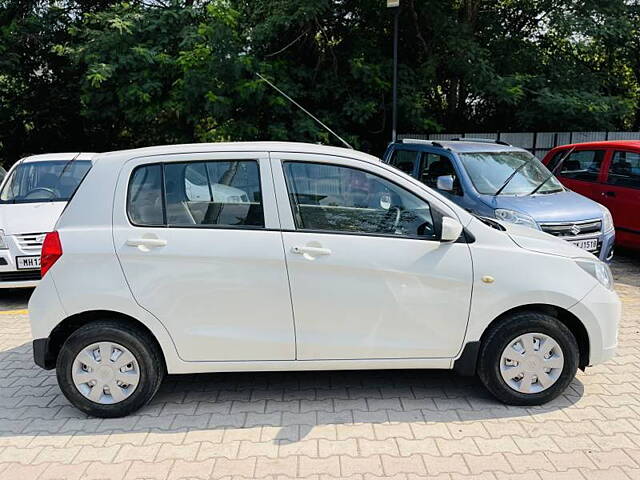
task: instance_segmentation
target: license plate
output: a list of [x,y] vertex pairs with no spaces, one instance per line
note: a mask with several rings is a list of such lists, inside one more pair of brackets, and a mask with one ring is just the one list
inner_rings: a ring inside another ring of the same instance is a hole
[[34,269],[40,269],[40,256],[22,256],[20,257],[16,257],[16,261],[17,269],[21,270]]
[[570,242],[572,243],[578,247],[588,251],[592,251],[597,250],[598,244],[598,240],[596,239],[587,239],[589,240],[584,240],[574,241]]

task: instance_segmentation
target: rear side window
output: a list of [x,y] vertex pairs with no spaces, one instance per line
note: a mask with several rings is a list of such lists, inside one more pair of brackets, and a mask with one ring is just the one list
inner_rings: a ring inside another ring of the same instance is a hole
[[[565,178],[579,180],[594,182],[598,181],[600,170],[604,156],[604,150],[583,150],[579,151],[575,151],[566,158],[561,167],[558,175]],[[549,168],[552,170],[563,157],[567,151],[557,153],[550,163]]]
[[413,175],[415,163],[417,158],[417,152],[413,151],[403,150],[395,150],[392,155],[390,163],[393,166],[410,175]]
[[640,153],[634,152],[616,151],[611,162],[607,179],[607,184],[640,189]]
[[132,223],[136,225],[147,226],[160,226],[164,225],[164,217],[162,191],[162,165],[158,164],[139,167],[135,170],[131,178],[129,188],[127,205],[129,217]]
[[242,161],[222,161],[171,163],[138,167],[132,176],[129,192],[128,209],[132,223],[143,226],[212,227],[264,227],[264,219],[258,162],[250,160]]

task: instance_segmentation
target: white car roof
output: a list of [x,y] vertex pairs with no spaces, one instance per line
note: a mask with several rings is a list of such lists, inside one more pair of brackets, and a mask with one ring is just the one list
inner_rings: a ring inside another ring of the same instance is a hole
[[256,152],[277,152],[300,153],[312,153],[348,157],[372,163],[380,163],[380,159],[371,155],[355,150],[337,147],[307,143],[291,142],[257,141],[255,142],[229,142],[185,144],[145,147],[136,149],[108,152],[99,155],[99,158],[106,160],[120,160],[141,157],[171,154],[222,152],[226,151],[233,152],[251,151]]
[[86,152],[70,152],[64,153],[49,153],[34,155],[22,158],[19,162],[29,162],[66,160],[70,160],[77,156],[76,160],[92,160],[98,153]]

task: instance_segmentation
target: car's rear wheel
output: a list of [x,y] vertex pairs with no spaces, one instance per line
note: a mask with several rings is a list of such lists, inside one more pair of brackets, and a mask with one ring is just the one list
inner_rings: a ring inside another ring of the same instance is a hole
[[65,341],[58,356],[56,369],[59,386],[68,400],[80,410],[90,415],[104,418],[125,416],[139,409],[151,400],[161,384],[165,371],[159,350],[152,339],[142,330],[118,322],[105,320],[93,322],[79,328]]
[[578,367],[579,351],[575,337],[563,323],[549,315],[533,312],[523,312],[511,316],[488,332],[482,344],[479,357],[478,374],[485,387],[497,398],[503,402],[512,405],[541,405],[559,396],[567,387],[575,376]]

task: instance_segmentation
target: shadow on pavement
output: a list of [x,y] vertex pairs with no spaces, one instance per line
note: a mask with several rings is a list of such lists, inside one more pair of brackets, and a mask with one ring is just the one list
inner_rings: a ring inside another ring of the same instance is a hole
[[314,429],[333,425],[357,427],[362,425],[398,423],[403,428],[421,429],[426,432],[441,423],[494,419],[499,420],[521,419],[533,421],[536,415],[559,411],[579,401],[584,393],[584,385],[576,378],[561,397],[542,407],[508,407],[492,399],[476,378],[461,377],[449,371],[425,370],[228,373],[168,376],[158,394],[150,404],[135,414],[119,419],[97,419],[88,417],[72,407],[60,392],[53,371],[43,371],[34,365],[31,356],[31,345],[28,343],[0,353],[0,371],[20,365],[9,377],[0,378],[0,437],[42,435],[109,435],[113,433],[145,433],[180,434],[192,431],[222,432],[232,430],[232,436],[241,437],[252,430],[270,427],[267,441],[283,445],[296,443],[310,437],[317,438]]

